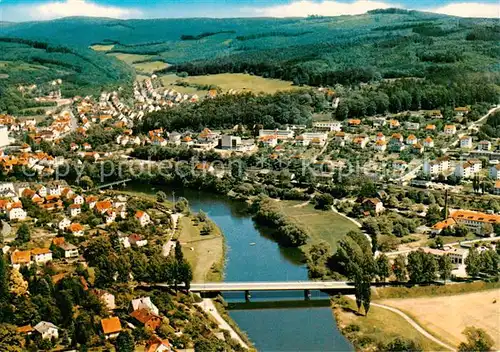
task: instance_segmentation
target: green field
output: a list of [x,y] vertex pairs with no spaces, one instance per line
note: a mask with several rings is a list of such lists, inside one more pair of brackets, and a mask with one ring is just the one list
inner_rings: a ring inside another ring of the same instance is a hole
[[206,94],[207,90],[203,90],[196,87],[185,87],[176,85],[175,82],[185,82],[189,84],[205,86],[218,86],[224,93],[232,89],[239,92],[268,93],[274,93],[278,91],[297,89],[298,87],[293,86],[291,82],[275,79],[271,79],[245,74],[234,74],[228,73],[226,74],[219,74],[182,78],[175,75],[167,75],[160,77],[164,85],[170,87],[183,93],[200,94]]
[[120,60],[131,66],[139,73],[150,74],[155,71],[163,69],[168,67],[169,65],[164,62],[160,61],[144,61],[152,58],[148,55],[135,54],[121,53],[107,53],[107,55],[115,57]]
[[346,234],[350,231],[358,230],[358,227],[350,221],[332,211],[327,211],[317,210],[310,204],[301,207],[301,202],[291,201],[283,201],[278,203],[286,215],[292,218],[306,228],[312,240],[306,246],[322,241],[327,242],[331,247],[333,251],[336,251],[338,241]]
[[146,60],[150,58],[150,56],[146,55],[135,54],[117,53],[108,53],[107,55],[115,57],[120,60],[131,66],[136,62]]
[[169,65],[161,61],[149,61],[151,62],[134,63],[132,66],[139,72],[149,73],[153,73],[155,71],[162,69],[167,68]]

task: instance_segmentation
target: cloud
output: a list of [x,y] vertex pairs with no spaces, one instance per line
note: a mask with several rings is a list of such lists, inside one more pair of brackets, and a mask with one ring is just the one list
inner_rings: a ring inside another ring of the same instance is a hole
[[67,0],[63,1],[55,1],[30,5],[17,5],[6,7],[0,10],[0,14],[3,20],[46,20],[64,17],[75,16],[100,17],[106,17],[122,19],[143,17],[142,11],[132,8],[119,7],[102,5],[84,0]]
[[494,4],[481,3],[473,2],[465,2],[463,3],[453,3],[440,7],[427,10],[431,12],[455,16],[462,17],[489,18],[500,18],[500,6],[498,3]]
[[397,5],[379,1],[363,0],[348,3],[346,2],[332,1],[326,0],[322,2],[316,2],[303,0],[284,5],[274,6],[257,9],[254,10],[257,15],[268,17],[304,17],[310,15],[337,16],[342,15],[354,15],[366,13],[368,11],[376,9],[381,9],[393,7],[400,7]]

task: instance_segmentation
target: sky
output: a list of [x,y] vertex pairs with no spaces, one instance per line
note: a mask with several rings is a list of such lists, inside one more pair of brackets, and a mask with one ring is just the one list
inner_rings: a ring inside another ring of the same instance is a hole
[[64,17],[73,16],[108,17],[124,19],[133,18],[155,18],[212,17],[218,18],[233,17],[302,17],[310,15],[320,15],[329,16],[361,14],[373,9],[394,7],[427,11],[464,17],[481,17],[500,18],[500,0],[349,0],[0,0],[0,21],[10,21],[14,22],[38,20],[47,20]]

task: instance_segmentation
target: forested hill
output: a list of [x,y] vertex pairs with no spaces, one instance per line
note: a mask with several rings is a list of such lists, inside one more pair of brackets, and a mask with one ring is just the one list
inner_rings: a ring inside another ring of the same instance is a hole
[[110,51],[149,55],[151,60],[160,60],[173,64],[173,70],[185,71],[193,75],[226,72],[249,72],[264,76],[291,80],[298,84],[325,85],[359,83],[381,78],[408,77],[427,77],[448,79],[454,76],[461,77],[468,72],[497,72],[499,68],[500,49],[498,45],[500,30],[498,22],[492,19],[466,19],[421,12],[394,10],[376,10],[366,14],[354,16],[320,17],[278,19],[262,18],[228,19],[180,19],[122,20],[95,18],[67,18],[53,21],[12,24],[0,27],[0,32],[5,35],[75,45],[86,47],[93,44],[108,44]]
[[0,37],[0,112],[16,113],[20,110],[34,106],[31,101],[17,91],[19,85],[28,86],[32,85],[43,86],[56,79],[60,79],[65,83],[60,86],[63,96],[70,97],[77,95],[98,94],[102,88],[107,86],[115,88],[119,85],[129,86],[134,77],[134,72],[129,66],[116,59],[83,47],[72,47],[51,44],[44,42],[18,38],[6,37]]

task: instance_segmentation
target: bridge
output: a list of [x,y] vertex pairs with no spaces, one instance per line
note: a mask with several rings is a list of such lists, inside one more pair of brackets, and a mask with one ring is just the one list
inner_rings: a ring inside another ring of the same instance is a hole
[[100,185],[95,188],[97,189],[112,188],[113,186],[120,185],[126,185],[126,183],[132,181],[132,179],[127,179],[123,180],[120,180],[113,182],[105,184]]
[[[287,281],[285,282],[231,282],[209,283],[194,283],[190,285],[190,292],[206,293],[227,292],[245,292],[245,297],[248,302],[250,295],[250,291],[258,292],[261,291],[304,291],[304,295],[307,300],[310,296],[310,290],[329,291],[351,291],[355,288],[353,284],[343,281]],[[172,287],[168,284],[161,284],[156,284],[157,287],[168,288]]]

